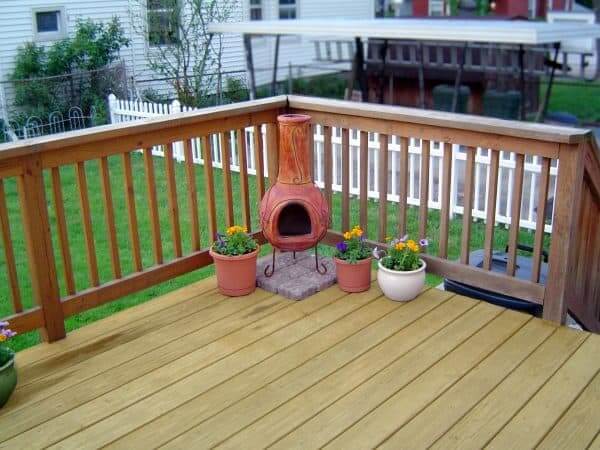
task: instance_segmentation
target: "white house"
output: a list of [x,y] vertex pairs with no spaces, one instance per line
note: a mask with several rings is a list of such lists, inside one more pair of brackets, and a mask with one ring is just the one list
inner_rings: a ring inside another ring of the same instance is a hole
[[[18,47],[31,40],[44,44],[65,38],[73,32],[79,19],[91,18],[96,21],[107,21],[117,15],[131,42],[130,47],[122,50],[121,55],[127,67],[128,75],[135,83],[139,91],[149,87],[157,89],[167,89],[165,81],[153,82],[148,81],[160,76],[149,71],[146,57],[147,51],[152,50],[152,44],[147,37],[133,31],[131,9],[136,2],[129,0],[2,0],[0,18],[0,118],[6,113],[6,105],[11,102],[12,88],[8,78],[14,67],[14,60]],[[350,2],[343,0],[239,0],[231,20],[265,20],[299,18],[374,18],[376,0],[354,0]],[[290,36],[281,39],[279,55],[279,79],[287,78],[289,62],[295,65],[310,64],[314,58],[314,44],[303,38]],[[260,37],[253,40],[254,62],[257,72],[257,85],[271,81],[272,73],[261,69],[272,67],[274,52],[274,38]],[[223,63],[223,72],[244,71],[246,67],[241,37],[225,36]],[[154,0],[152,4],[160,6],[161,0]]]

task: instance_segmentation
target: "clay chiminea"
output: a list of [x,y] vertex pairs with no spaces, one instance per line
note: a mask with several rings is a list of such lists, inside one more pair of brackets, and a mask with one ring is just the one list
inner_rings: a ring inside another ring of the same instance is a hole
[[[326,200],[312,179],[310,167],[311,160],[309,150],[310,116],[298,114],[287,114],[278,116],[279,130],[279,170],[276,182],[270,187],[261,201],[260,210],[260,222],[264,237],[274,247],[273,266],[265,269],[266,276],[274,269],[275,249],[286,251],[299,251],[314,247],[325,236],[329,223],[329,208]],[[322,271],[324,266],[319,267],[317,258],[317,270]]]

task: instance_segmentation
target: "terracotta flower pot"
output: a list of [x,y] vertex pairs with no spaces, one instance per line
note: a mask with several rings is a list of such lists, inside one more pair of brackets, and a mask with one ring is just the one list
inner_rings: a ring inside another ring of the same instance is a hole
[[371,278],[371,256],[369,258],[355,262],[357,263],[350,263],[344,260],[335,258],[337,281],[339,286],[343,291],[352,293],[355,292],[362,292],[367,290],[370,288]]
[[392,300],[401,302],[413,300],[423,290],[425,283],[425,275],[426,263],[422,260],[420,260],[422,264],[420,268],[413,271],[398,271],[389,269],[383,266],[380,260],[378,264],[377,280],[379,285],[385,296]]
[[14,362],[14,355],[10,360],[0,367],[0,409],[4,406],[12,394],[14,390],[17,383],[17,374]]
[[252,252],[247,254],[236,256],[228,256],[217,253],[211,248],[209,252],[214,261],[219,291],[223,294],[229,296],[241,296],[250,294],[256,289],[256,273],[257,257],[259,252],[259,248]]

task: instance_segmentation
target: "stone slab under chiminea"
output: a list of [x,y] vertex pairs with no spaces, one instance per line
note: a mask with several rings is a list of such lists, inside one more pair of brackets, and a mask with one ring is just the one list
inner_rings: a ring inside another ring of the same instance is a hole
[[311,116],[299,114],[286,114],[278,116],[279,134],[279,170],[276,182],[270,187],[261,201],[260,210],[260,222],[264,237],[274,248],[285,251],[302,251],[315,246],[326,234],[330,219],[329,207],[325,198],[313,181],[310,168],[311,161],[309,143],[310,124]]

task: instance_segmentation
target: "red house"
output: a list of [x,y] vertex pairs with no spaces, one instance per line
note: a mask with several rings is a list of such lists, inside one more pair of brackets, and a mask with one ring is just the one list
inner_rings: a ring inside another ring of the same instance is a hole
[[[571,11],[575,0],[489,0],[489,14],[511,18],[521,17],[530,18],[544,18],[548,10],[561,11]],[[410,8],[409,4],[412,3],[412,15],[418,17],[429,16],[450,15],[450,0],[413,0],[391,1],[397,5],[404,4],[405,12],[410,12]],[[474,0],[459,0],[457,15],[472,15],[477,13],[476,8],[477,2]]]

